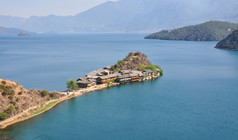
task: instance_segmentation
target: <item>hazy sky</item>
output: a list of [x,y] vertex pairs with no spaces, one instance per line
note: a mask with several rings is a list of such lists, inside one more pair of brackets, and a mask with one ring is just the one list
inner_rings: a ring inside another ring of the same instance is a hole
[[115,0],[0,0],[0,15],[6,15],[22,17],[29,17],[33,15],[40,16],[44,16],[52,14],[57,15],[62,15],[60,16],[67,15],[74,15],[104,2],[109,1],[117,1]]

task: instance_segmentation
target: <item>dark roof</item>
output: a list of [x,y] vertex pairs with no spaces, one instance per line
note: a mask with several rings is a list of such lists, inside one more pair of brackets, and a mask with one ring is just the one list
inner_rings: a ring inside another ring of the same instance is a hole
[[79,81],[83,81],[87,79],[87,77],[86,76],[82,76],[84,77],[80,77],[80,78],[76,80]]
[[111,74],[104,76],[102,76],[98,77],[98,78],[103,80],[117,77],[121,75],[122,74],[116,73],[112,74]]
[[119,76],[118,79],[128,78],[132,77],[129,75],[121,75],[123,76]]
[[77,81],[78,84],[88,84],[93,83],[87,80],[82,80],[84,81]]
[[104,71],[104,69],[100,69],[102,68],[95,70],[85,75],[88,77],[97,76],[99,72],[100,73]]
[[154,73],[154,71],[150,69],[148,69],[143,72],[151,73]]
[[104,67],[104,69],[109,69],[113,66],[110,65],[106,65],[108,66]]
[[128,73],[132,73],[132,71],[130,70],[120,70],[119,72],[123,74]]
[[123,75],[118,77],[118,79],[129,78],[138,76],[138,74],[131,74],[129,75]]
[[77,83],[85,84],[89,84],[97,81],[95,80],[97,79],[89,78],[88,78],[85,76],[82,77],[77,80]]
[[141,71],[134,70],[133,69],[132,74],[137,74],[137,75],[141,74]]

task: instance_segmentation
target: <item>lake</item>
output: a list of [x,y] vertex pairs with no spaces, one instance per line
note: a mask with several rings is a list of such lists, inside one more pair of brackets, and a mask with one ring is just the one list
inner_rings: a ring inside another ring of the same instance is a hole
[[152,81],[124,85],[90,93],[61,103],[49,111],[32,119],[10,126],[5,129],[0,131],[0,139],[35,140],[62,140],[66,139],[75,140],[93,140],[97,139],[110,140],[156,140],[160,139],[165,140],[228,140],[238,140],[238,51],[233,51],[213,49],[217,42],[174,41],[148,40],[142,39],[146,34],[65,34],[63,35],[38,35],[26,37],[0,36],[0,77],[19,82],[26,88],[46,89],[51,90],[62,91],[66,89],[66,81],[70,78],[76,79],[95,69],[114,64],[119,60],[124,58],[129,52],[136,51],[141,51],[146,54],[153,64],[160,65],[164,71],[164,76]]

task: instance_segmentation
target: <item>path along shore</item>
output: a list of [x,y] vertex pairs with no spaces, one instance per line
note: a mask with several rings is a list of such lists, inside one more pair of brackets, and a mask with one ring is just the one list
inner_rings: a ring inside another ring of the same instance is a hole
[[[68,92],[58,92],[56,93],[64,94],[65,96],[61,98],[48,101],[43,105],[39,105],[31,107],[27,109],[21,113],[14,116],[5,120],[0,122],[0,129],[3,129],[10,125],[27,120],[43,113],[49,110],[59,103],[77,96],[80,96],[86,93],[92,92],[98,90],[102,90],[107,88],[110,87],[120,85],[119,83],[113,83],[109,86],[107,84],[97,85],[90,87],[82,89],[76,91]],[[157,75],[152,78],[148,78],[144,80],[156,79],[161,75]]]

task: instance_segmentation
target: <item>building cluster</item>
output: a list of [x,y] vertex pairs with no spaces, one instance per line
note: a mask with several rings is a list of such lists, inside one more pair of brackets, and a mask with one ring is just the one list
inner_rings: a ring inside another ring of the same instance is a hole
[[131,70],[122,70],[118,72],[114,72],[110,70],[111,66],[106,66],[105,68],[101,68],[93,71],[78,79],[77,78],[77,83],[80,89],[81,88],[85,88],[97,85],[113,83],[125,84],[126,83],[137,82],[141,81],[155,78],[159,76],[160,70],[161,69],[157,69],[158,75],[155,74],[153,70],[149,69],[143,71]]

